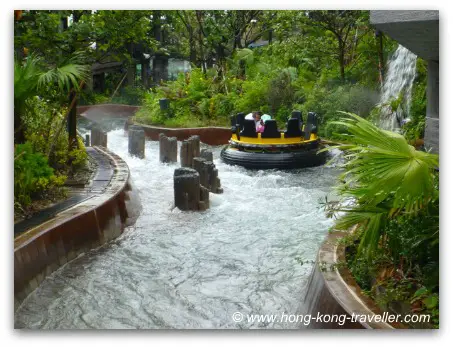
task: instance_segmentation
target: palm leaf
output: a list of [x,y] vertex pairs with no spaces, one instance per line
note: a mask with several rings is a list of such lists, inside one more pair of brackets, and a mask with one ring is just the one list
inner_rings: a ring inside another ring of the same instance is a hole
[[88,75],[88,70],[87,66],[71,63],[65,65],[60,67],[56,67],[47,71],[40,76],[38,82],[38,88],[43,88],[47,85],[52,84],[57,84],[59,91],[66,91],[73,87],[77,88],[79,80],[83,80],[87,79]]
[[[336,228],[348,228],[354,224],[359,224],[364,228],[359,249],[369,255],[377,247],[384,226],[389,218],[393,218],[403,211],[407,213],[416,213],[435,197],[436,191],[434,185],[434,171],[439,164],[437,155],[418,151],[412,146],[408,144],[402,135],[380,129],[368,121],[352,113],[340,112],[348,117],[334,123],[343,125],[349,133],[345,138],[349,143],[340,145],[336,147],[347,152],[348,162],[344,165],[345,171],[339,178],[344,182],[337,188],[342,197],[353,198],[356,202],[356,207],[346,212],[336,223]],[[384,202],[387,207],[382,209]]]

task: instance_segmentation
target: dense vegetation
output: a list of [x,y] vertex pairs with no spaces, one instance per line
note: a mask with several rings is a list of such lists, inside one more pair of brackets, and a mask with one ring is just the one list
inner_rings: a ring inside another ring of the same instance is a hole
[[[282,127],[292,109],[316,112],[321,120],[320,135],[326,137],[335,137],[336,127],[328,122],[338,118],[338,110],[353,112],[363,117],[378,113],[375,106],[379,98],[379,88],[385,73],[385,62],[396,47],[396,43],[385,35],[377,34],[369,22],[369,12],[342,10],[331,11],[195,10],[153,10],[145,11],[103,10],[99,11],[69,10],[65,11],[26,11],[16,25],[15,45],[18,52],[22,54],[22,49],[42,55],[52,64],[60,57],[82,51],[86,64],[122,63],[120,70],[106,72],[103,92],[94,92],[88,87],[81,92],[80,103],[97,103],[112,102],[145,105],[136,117],[139,122],[171,126],[226,125],[232,113],[260,110],[274,116]],[[143,78],[136,70],[137,64],[141,64],[146,55],[158,58],[162,56],[189,60],[193,70],[185,76],[181,74],[175,81],[163,81],[157,73]],[[417,104],[407,116],[413,120],[406,126],[408,135],[414,139],[422,135],[425,102],[423,95],[426,82],[426,69],[421,62],[418,69],[420,73],[413,91]],[[161,112],[158,101],[161,97],[170,99],[170,111]]]
[[339,123],[350,132],[342,138],[345,144],[338,147],[346,152],[349,158],[340,177],[341,185],[337,188],[342,200],[327,204],[328,213],[337,217],[335,228],[345,230],[358,226],[355,232],[346,238],[346,243],[349,247],[348,258],[348,265],[360,285],[385,308],[395,305],[402,306],[406,312],[428,312],[432,318],[431,322],[435,327],[439,322],[439,195],[438,155],[415,150],[402,135],[380,129],[364,119],[352,114]]
[[[385,306],[395,301],[406,302],[413,312],[431,312],[436,325],[438,320],[439,262],[438,256],[439,220],[438,157],[416,150],[407,143],[423,137],[426,108],[426,63],[419,58],[409,114],[404,115],[412,120],[403,126],[403,136],[383,131],[372,124],[380,116],[379,91],[385,72],[385,64],[397,45],[393,40],[376,32],[370,24],[368,11],[323,11],[203,10],[139,11],[105,10],[99,11],[70,10],[58,11],[16,11],[15,32],[15,208],[24,209],[34,199],[51,194],[54,188],[62,185],[67,175],[85,164],[86,154],[82,142],[70,143],[65,125],[71,106],[67,93],[77,91],[80,103],[116,102],[143,106],[136,116],[138,122],[178,127],[190,126],[227,125],[230,114],[259,110],[271,114],[283,128],[292,109],[317,112],[320,120],[319,135],[345,142],[340,148],[349,154],[339,192],[344,201],[354,201],[354,206],[331,202],[327,205],[329,213],[338,217],[336,227],[345,229],[359,224],[357,231],[347,238],[349,266],[361,287]],[[192,70],[170,81],[162,80],[157,73],[145,78],[136,74],[136,67],[146,57],[172,57],[189,60]],[[86,73],[88,66],[112,63],[121,62],[118,71],[106,73],[102,92],[95,92]],[[393,110],[406,103],[401,96],[389,102]],[[170,99],[170,110],[161,110],[159,99]],[[357,114],[346,117],[338,110]]]
[[[146,123],[174,126],[205,125],[210,124],[227,125],[229,115],[242,111],[260,110],[274,116],[282,128],[292,109],[299,109],[306,113],[314,110],[321,119],[320,135],[334,137],[335,128],[327,125],[329,121],[338,118],[337,110],[351,111],[366,118],[379,100],[380,72],[379,67],[395,47],[395,43],[387,38],[377,37],[369,24],[367,11],[231,11],[236,12],[255,12],[243,15],[256,19],[255,24],[244,22],[243,32],[260,33],[267,44],[253,48],[247,47],[253,40],[234,40],[236,31],[234,25],[226,25],[220,28],[211,28],[208,20],[197,22],[197,17],[208,18],[219,16],[227,23],[233,19],[221,15],[218,11],[185,11],[185,20],[191,22],[194,29],[202,34],[211,29],[224,39],[221,44],[223,56],[219,56],[219,50],[209,37],[203,37],[208,41],[194,47],[194,56],[211,54],[217,63],[211,69],[200,59],[193,61],[196,67],[186,76],[180,75],[178,79],[154,88],[145,95],[144,108],[137,114],[137,120]],[[157,101],[162,98],[170,99],[171,112],[161,112]]]
[[35,209],[43,208],[54,200],[65,196],[65,190],[61,189],[67,178],[86,163],[87,156],[82,140],[75,138],[71,139],[68,133],[66,125],[68,112],[71,107],[68,102],[70,93],[78,88],[80,82],[87,78],[88,68],[83,62],[83,58],[78,54],[66,56],[60,55],[53,59],[30,52],[24,47],[19,47],[28,54],[22,55],[16,53],[14,65],[14,199],[15,218],[20,219],[25,217]]

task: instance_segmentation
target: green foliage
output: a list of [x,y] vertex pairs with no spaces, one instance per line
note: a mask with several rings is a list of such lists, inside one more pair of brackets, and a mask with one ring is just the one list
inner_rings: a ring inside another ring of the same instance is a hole
[[46,96],[47,99],[52,99],[61,103],[62,98],[60,94],[66,94],[70,88],[77,89],[79,81],[87,78],[88,66],[77,64],[80,55],[74,55],[59,66],[48,66],[41,57],[31,54],[23,62],[15,58],[14,67],[14,123],[15,133],[21,134],[17,138],[17,142],[23,142],[24,139],[22,135],[26,130],[26,123],[25,119],[32,110],[30,109],[31,99],[38,96]]
[[97,93],[91,90],[85,90],[81,92],[79,104],[82,105],[109,104],[122,104],[138,106],[142,105],[145,99],[146,91],[143,87],[137,86],[126,86],[119,89],[112,99],[112,94],[108,88],[104,93]]
[[[237,87],[234,80],[222,86],[214,81],[215,75],[211,69],[206,76],[200,69],[193,69],[190,75],[180,74],[176,81],[171,81],[153,91],[146,93],[142,109],[136,113],[136,120],[144,123],[169,126],[194,126],[213,125],[224,125],[228,124],[228,117],[234,110],[235,101],[237,96],[234,89]],[[162,97],[170,100],[170,109],[169,112],[160,110],[159,101]],[[228,94],[218,93],[218,88],[230,90]]]
[[403,125],[402,129],[405,136],[408,140],[416,140],[424,137],[426,110],[426,101],[427,69],[426,62],[419,58],[417,58],[417,74],[412,88],[412,92],[410,108],[409,122]]
[[[67,56],[76,51],[84,51],[89,62],[100,61],[107,56],[114,60],[125,60],[130,61],[132,57],[128,47],[132,43],[140,43],[150,48],[157,48],[157,43],[153,36],[149,34],[155,21],[151,17],[154,11],[104,10],[95,11],[87,10],[33,10],[24,12],[22,19],[15,22],[15,35],[14,39],[16,50],[25,47],[30,50],[46,57],[47,61],[54,64],[63,56]],[[72,23],[64,29],[61,21],[72,15]],[[96,50],[91,48],[92,42],[96,42]]]
[[336,227],[345,230],[359,223],[363,231],[359,249],[359,253],[366,253],[369,258],[377,248],[388,222],[402,214],[418,214],[430,202],[438,198],[438,192],[435,187],[435,170],[438,166],[438,156],[416,150],[408,144],[402,135],[380,129],[359,116],[349,113],[347,118],[335,123],[346,127],[350,134],[342,138],[349,143],[337,147],[348,152],[348,161],[345,165],[345,171],[339,178],[343,182],[338,188],[339,193],[346,199],[354,199],[355,203],[352,207],[339,208],[345,213],[336,221]]
[[41,153],[47,157],[50,153],[51,146],[54,145],[54,150],[48,164],[57,172],[65,175],[75,171],[85,166],[87,158],[85,147],[82,139],[78,137],[78,147],[71,150],[68,149],[68,133],[64,126],[61,132],[58,132],[67,110],[66,108],[61,108],[58,103],[48,101],[38,98],[32,98],[29,102],[29,111],[24,119],[24,121],[27,126],[26,139],[31,145],[34,152]]
[[366,117],[377,103],[379,95],[376,90],[370,90],[360,85],[347,85],[349,84],[331,88],[316,85],[306,97],[305,102],[301,109],[303,113],[314,112],[318,114],[320,122],[320,135],[329,138],[338,138],[337,133],[344,133],[346,129],[343,125],[332,122],[338,120],[341,115],[338,111],[344,111],[357,114],[362,117]]
[[19,203],[20,205],[27,206],[35,196],[52,187],[61,186],[64,182],[66,178],[65,176],[55,176],[52,168],[48,165],[47,158],[40,153],[34,152],[31,143],[27,142],[23,144],[16,145],[14,154],[15,158],[14,163],[14,197],[15,203]]
[[269,87],[270,77],[263,75],[258,75],[255,79],[251,80],[247,80],[243,82],[242,87],[242,91],[239,95],[236,105],[236,109],[245,112],[255,110],[260,110],[264,112],[268,112],[269,108],[267,102],[267,97],[269,94],[270,85]]
[[126,86],[126,87],[120,89],[117,94],[112,98],[111,103],[123,104],[132,105],[141,105],[145,96],[146,91],[143,88],[139,87],[130,86]]
[[360,241],[361,233],[350,234],[345,241],[347,245],[347,259],[348,267],[357,282],[364,292],[372,297],[379,305],[385,309],[394,304],[401,306],[401,303],[414,313],[428,313],[431,317],[431,324],[438,327],[439,321],[439,224],[438,218],[439,208],[438,199],[428,204],[422,213],[415,215],[401,215],[389,222],[386,227],[385,234],[380,248],[374,253],[372,259],[358,253],[358,246]]
[[413,312],[430,313],[435,327],[438,323],[439,315],[439,197],[438,156],[416,150],[408,144],[402,135],[383,130],[354,114],[342,113],[350,116],[336,123],[345,127],[349,132],[343,136],[344,144],[337,147],[346,152],[347,161],[344,173],[339,177],[341,184],[337,189],[343,201],[328,204],[327,209],[330,215],[338,216],[334,228],[345,230],[356,226],[355,231],[346,239],[348,267],[363,290],[370,295],[385,309],[394,304],[406,306]]

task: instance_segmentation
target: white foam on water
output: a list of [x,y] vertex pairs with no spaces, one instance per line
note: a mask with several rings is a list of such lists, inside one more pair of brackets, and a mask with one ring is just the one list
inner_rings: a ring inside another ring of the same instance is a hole
[[221,195],[210,194],[211,208],[203,212],[183,212],[173,207],[173,172],[180,164],[159,164],[158,142],[146,141],[144,161],[128,154],[127,138],[121,129],[108,132],[108,147],[126,161],[130,169],[132,179],[141,199],[143,210],[135,225],[127,228],[121,236],[102,248],[90,251],[53,273],[24,302],[15,314],[15,328],[52,329],[167,328],[298,328],[297,323],[236,323],[231,319],[234,312],[246,314],[297,314],[311,270],[311,265],[300,265],[295,257],[313,261],[319,247],[333,221],[326,218],[319,202],[330,194],[338,172],[333,168],[322,167],[291,171],[250,171],[240,167],[226,165],[219,159],[220,147],[211,147],[224,191]]

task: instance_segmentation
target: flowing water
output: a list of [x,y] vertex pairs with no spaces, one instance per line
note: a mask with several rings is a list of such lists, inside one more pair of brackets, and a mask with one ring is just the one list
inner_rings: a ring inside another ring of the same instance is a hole
[[291,171],[249,171],[239,167],[228,166],[219,160],[220,147],[211,147],[224,191],[221,195],[210,194],[211,208],[204,212],[183,212],[173,207],[173,171],[180,164],[159,164],[158,159],[158,142],[147,141],[144,160],[130,157],[127,152],[127,138],[122,130],[114,130],[108,133],[108,147],[123,158],[128,164],[135,187],[139,191],[143,210],[135,225],[126,229],[119,238],[100,248],[81,255],[52,274],[24,301],[15,314],[15,327],[51,329],[166,328],[298,328],[297,323],[263,323],[242,321],[238,324],[232,320],[232,313],[253,314],[297,314],[313,265],[299,263],[297,257],[310,261],[315,259],[318,248],[332,223],[324,214],[319,202],[329,195],[338,172],[335,168],[322,167]]
[[[416,74],[416,55],[404,47],[400,45],[387,63],[387,70],[384,83],[382,87],[380,103],[381,109],[381,128],[393,131],[397,131],[400,129],[402,120],[410,114],[411,94],[413,82]],[[401,94],[404,100],[395,112],[389,105],[393,100],[397,99]]]

